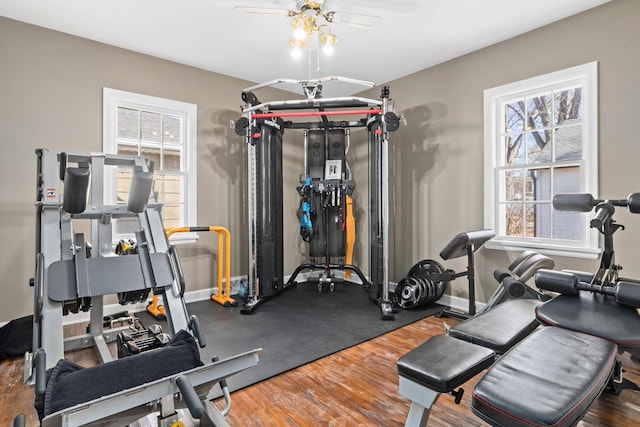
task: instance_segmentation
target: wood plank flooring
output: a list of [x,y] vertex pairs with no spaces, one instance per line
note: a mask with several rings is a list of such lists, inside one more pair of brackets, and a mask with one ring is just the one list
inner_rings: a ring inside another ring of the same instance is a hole
[[[354,347],[350,348],[244,389],[232,394],[232,407],[228,419],[232,426],[377,426],[394,427],[403,425],[410,406],[409,401],[398,395],[396,365],[397,359],[430,337],[443,332],[442,321],[453,324],[455,320],[430,317]],[[37,418],[33,406],[33,391],[22,383],[22,358],[0,362],[0,379],[2,386],[0,397],[0,427],[9,426],[15,414],[24,413],[27,417],[27,426],[37,426]],[[602,395],[578,426],[582,427],[609,426],[637,426],[640,422],[640,392],[625,390],[620,396]],[[429,421],[429,426],[487,426],[470,412],[470,394],[477,377],[465,384],[465,393],[460,405],[456,405],[451,396],[442,395],[433,407]],[[70,359],[86,367],[96,362],[90,349],[66,354]],[[625,377],[640,384],[640,365],[623,355],[626,370]],[[222,409],[223,402],[216,401],[216,405]]]

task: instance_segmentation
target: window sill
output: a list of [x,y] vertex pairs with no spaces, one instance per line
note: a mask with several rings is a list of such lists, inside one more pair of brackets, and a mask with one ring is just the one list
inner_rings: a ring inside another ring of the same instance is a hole
[[530,242],[507,240],[501,240],[497,237],[483,244],[487,249],[511,251],[535,250],[543,254],[550,256],[558,256],[588,259],[598,259],[602,251],[597,248],[579,247],[548,244],[534,241]]

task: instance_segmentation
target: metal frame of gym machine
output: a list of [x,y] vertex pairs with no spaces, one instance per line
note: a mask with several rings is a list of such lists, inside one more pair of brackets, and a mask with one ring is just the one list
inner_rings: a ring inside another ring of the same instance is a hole
[[[380,100],[352,96],[347,97],[321,98],[322,84],[329,81],[338,81],[372,87],[374,83],[335,76],[312,80],[279,79],[247,88],[241,93],[245,105],[242,110],[243,117],[235,122],[236,133],[245,136],[247,145],[248,243],[248,294],[241,310],[242,314],[250,314],[263,302],[294,285],[295,276],[303,269],[316,267],[354,271],[367,287],[376,287],[376,301],[380,307],[383,320],[394,320],[393,308],[389,293],[388,250],[389,225],[388,220],[389,204],[388,175],[389,133],[398,129],[400,120],[393,111],[393,103],[389,98],[389,87],[383,87]],[[370,281],[355,266],[339,264],[306,264],[299,267],[286,285],[283,281],[282,184],[282,134],[285,128],[308,129],[316,127],[320,129],[329,128],[367,127],[369,132],[370,155],[369,160],[370,210]],[[282,83],[302,85],[306,99],[275,101],[261,103],[252,91]],[[320,117],[322,121],[318,123],[295,123],[282,120],[291,117]],[[364,119],[357,121],[329,121],[329,116],[364,115]]]
[[[152,191],[153,163],[141,156],[123,156],[100,153],[83,154],[69,153],[48,149],[37,149],[36,251],[34,289],[33,353],[26,353],[24,369],[25,382],[35,385],[36,395],[45,393],[46,382],[45,371],[55,366],[68,350],[94,347],[101,364],[113,361],[107,343],[115,340],[120,328],[103,330],[103,295],[118,294],[120,303],[143,302],[151,289],[163,297],[170,337],[180,330],[191,332],[201,348],[207,345],[196,316],[189,316],[180,289],[179,279],[182,275],[175,249],[168,244],[161,217],[162,205],[155,202]],[[226,391],[227,408],[221,413],[205,399],[209,390],[227,377],[257,364],[259,348],[184,372],[176,376],[163,378],[68,408],[45,417],[42,421],[43,426],[107,425],[124,426],[160,408],[161,415],[169,417],[175,413],[174,408],[202,404],[207,425],[228,425],[224,417],[231,399]],[[132,169],[128,205],[104,205],[103,177],[107,166]],[[139,255],[115,256],[112,250],[112,218],[138,219],[137,236]],[[63,338],[63,314],[90,310],[90,321],[86,334],[69,338]],[[74,233],[72,219],[89,219],[91,227],[90,252],[83,233]],[[62,203],[59,192],[60,182],[64,183]],[[184,377],[189,385],[183,390]],[[174,399],[182,394],[184,401]],[[91,201],[87,205],[87,192]]]

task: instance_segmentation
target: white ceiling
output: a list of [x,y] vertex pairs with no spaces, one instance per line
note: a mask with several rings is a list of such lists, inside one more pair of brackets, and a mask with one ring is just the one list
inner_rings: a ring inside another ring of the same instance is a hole
[[[0,15],[17,20],[188,65],[258,83],[279,79],[313,79],[326,76],[340,76],[382,84],[526,32],[610,1],[607,0],[326,0],[322,10],[379,17],[372,28],[359,28],[334,21],[330,30],[339,37],[334,54],[329,57],[320,54],[319,69],[316,52],[295,60],[291,55],[288,43],[292,33],[291,19],[284,15],[249,14],[233,10],[237,6],[295,10],[296,0],[0,0]],[[325,85],[324,96],[352,95],[363,87],[339,83],[333,86]]]

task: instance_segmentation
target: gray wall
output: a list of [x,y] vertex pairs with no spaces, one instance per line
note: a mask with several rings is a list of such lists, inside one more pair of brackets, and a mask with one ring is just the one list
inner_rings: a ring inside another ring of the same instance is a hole
[[[418,259],[435,258],[444,244],[459,231],[483,228],[483,89],[595,60],[599,61],[600,195],[620,198],[637,190],[639,170],[635,165],[639,149],[634,123],[635,104],[640,97],[640,32],[635,22],[640,14],[640,1],[615,0],[610,3],[524,35],[390,83],[392,97],[409,122],[393,136],[392,193],[391,280],[399,280]],[[26,283],[33,274],[35,174],[35,148],[44,147],[78,151],[101,150],[103,86],[198,104],[198,216],[200,225],[227,226],[232,233],[232,275],[246,274],[244,243],[246,238],[242,199],[244,190],[243,143],[227,126],[229,120],[238,117],[241,90],[251,83],[0,18],[0,142],[6,153],[0,159],[0,229],[3,246],[0,269],[3,278],[0,322],[31,313],[32,294]],[[298,199],[295,190],[301,170],[302,152],[295,134],[285,136],[285,271],[289,274],[302,259],[305,249],[297,237],[296,214]],[[355,262],[368,271],[366,142],[363,133],[355,134],[349,157],[358,186],[354,199],[359,231]],[[212,287],[217,247],[214,236],[203,235],[198,244],[179,247],[190,290]],[[640,219],[622,211],[616,218],[628,228],[615,234],[617,255],[626,276],[640,276],[634,261],[636,243],[640,237]],[[479,286],[478,299],[485,300],[495,287],[491,274],[494,268],[505,266],[516,254],[482,249],[478,254]],[[558,267],[593,270],[596,262],[556,257]],[[261,99],[281,99],[290,95],[268,90],[260,93]],[[453,285],[453,294],[466,297],[465,282],[459,281]],[[464,259],[446,263],[448,268],[464,269]],[[378,98],[380,89],[373,89],[363,95]]]
[[[637,160],[640,153],[640,143],[634,123],[640,94],[640,29],[636,23],[640,13],[640,2],[633,0],[615,0],[602,6],[390,83],[391,94],[409,125],[400,129],[395,137],[395,200],[393,278],[400,279],[416,261],[426,258],[438,259],[440,250],[457,232],[483,228],[483,90],[592,61],[599,62],[599,189],[601,197],[622,198],[640,190]],[[619,208],[615,218],[628,228],[615,234],[616,259],[624,268],[623,274],[628,277],[640,277],[640,266],[635,262],[640,234],[640,218]],[[485,249],[478,252],[477,261],[480,279],[477,299],[486,300],[496,287],[491,275],[495,267],[505,267],[517,254]],[[554,257],[557,267],[595,271],[597,262],[581,259]],[[460,279],[453,283],[453,294],[466,297],[466,281]],[[458,270],[465,268],[466,258],[444,264]],[[372,90],[366,93],[372,96],[378,95]]]
[[[253,83],[185,66],[37,27],[0,17],[0,142],[5,150],[0,160],[0,233],[3,246],[0,267],[2,297],[0,301],[0,322],[32,313],[32,292],[28,285],[29,278],[33,277],[34,251],[36,148],[44,147],[70,151],[85,152],[102,150],[102,88],[107,87],[193,103],[198,105],[198,225],[224,226],[231,231],[231,275],[246,274],[246,251],[241,249],[246,239],[242,199],[245,191],[243,160],[244,139],[235,135],[228,122],[240,116],[241,91]],[[201,233],[200,242],[192,245],[181,245],[178,249],[190,290],[209,288],[215,283],[217,243],[214,233]],[[261,93],[268,99],[281,99],[291,95],[265,88]],[[290,197],[295,198],[295,189]]]

